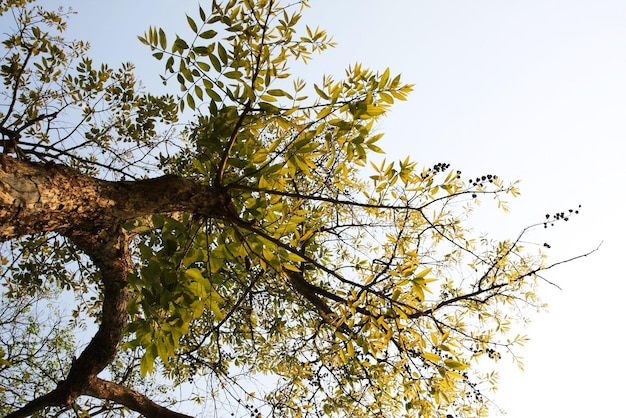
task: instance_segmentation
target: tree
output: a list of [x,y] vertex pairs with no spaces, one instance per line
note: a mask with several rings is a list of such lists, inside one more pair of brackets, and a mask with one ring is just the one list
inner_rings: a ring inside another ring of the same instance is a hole
[[[180,95],[154,95],[140,90],[129,63],[116,70],[87,58],[87,43],[62,39],[67,12],[49,12],[27,0],[5,0],[0,7],[5,19],[12,18],[13,33],[7,36],[0,71],[3,81],[0,130],[4,151],[0,158],[0,237],[5,243],[2,256],[5,305],[62,291],[77,301],[69,324],[74,327],[94,320],[97,330],[81,352],[75,348],[70,335],[59,332],[62,348],[51,347],[45,334],[39,343],[56,354],[58,370],[26,382],[15,379],[22,366],[15,355],[21,333],[1,339],[0,399],[9,399],[7,417],[71,411],[88,417],[128,409],[149,417],[185,417],[148,397],[140,377],[149,375],[181,384],[207,377],[215,390],[204,395],[217,403],[229,397],[249,413],[277,416],[482,416],[488,407],[481,393],[496,381],[483,367],[525,341],[525,337],[510,334],[511,322],[523,306],[542,306],[534,292],[543,272],[560,263],[546,264],[543,252],[523,249],[522,239],[531,228],[565,220],[578,211],[561,212],[523,230],[514,240],[495,241],[473,235],[467,220],[479,199],[490,196],[506,211],[505,197],[519,192],[492,173],[466,178],[443,162],[426,169],[407,158],[396,163],[371,159],[382,152],[375,126],[396,100],[404,100],[412,88],[388,70],[375,72],[355,63],[338,82],[329,75],[311,86],[289,73],[289,65],[333,45],[324,30],[298,27],[304,0],[283,6],[273,0],[215,2],[187,20],[193,39],[171,38],[160,28],[150,28],[140,39],[165,66],[164,83],[178,83]],[[269,375],[274,388],[255,394],[246,381]],[[30,339],[41,333],[40,329],[25,330]],[[179,118],[187,120],[177,132]]]

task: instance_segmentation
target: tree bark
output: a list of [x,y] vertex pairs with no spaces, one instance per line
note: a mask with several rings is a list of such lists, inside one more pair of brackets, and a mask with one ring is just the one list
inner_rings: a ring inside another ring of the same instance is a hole
[[97,232],[137,217],[153,214],[180,211],[192,212],[212,217],[229,217],[229,196],[225,190],[200,184],[178,176],[168,175],[152,179],[130,182],[126,181],[110,182],[87,176],[67,166],[26,162],[0,153],[0,242],[30,234],[54,231],[66,236],[74,231]]
[[190,416],[167,409],[157,404],[141,393],[132,390],[124,386],[111,382],[96,378],[91,381],[89,386],[85,392],[86,395],[95,397],[101,399],[106,399],[125,406],[134,411],[139,413],[148,418],[191,418]]

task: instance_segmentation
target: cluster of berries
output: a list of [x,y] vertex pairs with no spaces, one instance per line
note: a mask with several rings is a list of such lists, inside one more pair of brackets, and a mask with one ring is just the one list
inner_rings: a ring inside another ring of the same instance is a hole
[[571,216],[579,213],[579,209],[582,207],[579,204],[577,209],[570,209],[566,212],[558,212],[553,215],[547,214],[545,215],[546,219],[544,223],[544,228],[548,228],[548,225],[553,226],[555,222],[561,220],[568,221]]

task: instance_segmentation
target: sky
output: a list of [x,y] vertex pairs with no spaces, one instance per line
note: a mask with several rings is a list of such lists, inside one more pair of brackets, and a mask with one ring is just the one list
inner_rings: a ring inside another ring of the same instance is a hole
[[[626,231],[622,218],[622,188],[626,181],[623,145],[626,134],[626,3],[622,0],[462,0],[312,0],[303,20],[330,32],[339,46],[316,58],[296,75],[314,82],[324,73],[341,76],[345,67],[356,62],[381,71],[388,67],[416,87],[408,101],[397,105],[378,128],[386,134],[381,144],[392,160],[408,155],[426,166],[445,161],[469,176],[490,173],[508,180],[520,180],[522,196],[511,202],[511,213],[505,215],[488,210],[488,201],[477,218],[477,229],[497,237],[515,237],[523,227],[542,220],[546,215],[582,205],[581,214],[565,224],[533,232],[532,240],[551,243],[550,261],[560,261],[601,247],[594,254],[551,270],[545,277],[559,286],[542,285],[540,293],[550,310],[537,314],[529,312],[532,323],[519,331],[528,334],[532,340],[516,353],[525,360],[525,372],[520,371],[503,358],[499,392],[490,396],[510,418],[621,416],[625,364],[622,351],[622,308],[626,291],[622,244]],[[147,87],[158,85],[161,66],[135,38],[153,24],[174,32],[186,26],[184,13],[196,14],[197,2],[156,0],[106,1],[84,0],[70,3],[79,14],[70,21],[70,34],[91,41],[93,57],[112,64],[132,60]],[[495,409],[491,417],[502,416]]]

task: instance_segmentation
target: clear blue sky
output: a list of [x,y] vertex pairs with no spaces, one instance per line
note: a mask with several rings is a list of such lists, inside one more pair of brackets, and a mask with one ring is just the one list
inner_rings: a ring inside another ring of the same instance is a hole
[[[550,242],[554,262],[593,249],[603,242],[601,250],[588,258],[556,269],[546,276],[563,290],[543,286],[543,297],[550,305],[550,312],[531,316],[533,323],[524,330],[533,340],[517,353],[525,359],[525,373],[509,367],[505,358],[500,391],[491,397],[513,418],[622,416],[623,377],[626,373],[622,347],[623,313],[626,277],[622,266],[624,227],[622,188],[626,181],[623,144],[626,137],[626,3],[622,0],[548,0],[502,1],[494,0],[434,1],[313,0],[305,21],[327,28],[340,46],[316,58],[299,76],[315,82],[323,72],[340,76],[345,67],[357,61],[381,70],[388,66],[416,86],[409,101],[398,105],[380,129],[386,133],[383,145],[393,159],[408,154],[425,165],[446,161],[469,175],[493,173],[505,178],[522,180],[522,197],[512,202],[512,214],[503,217],[487,210],[478,220],[478,229],[501,237],[514,235],[523,227],[550,214],[582,203],[583,213],[568,224],[532,235],[539,243]],[[80,14],[71,20],[72,33],[93,43],[93,56],[112,63],[135,61],[146,84],[157,84],[161,67],[135,39],[151,24],[176,30],[185,26],[184,12],[195,13],[197,2],[86,0],[71,3]]]

